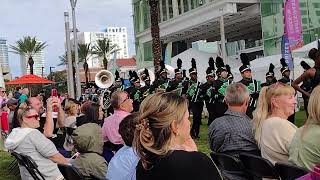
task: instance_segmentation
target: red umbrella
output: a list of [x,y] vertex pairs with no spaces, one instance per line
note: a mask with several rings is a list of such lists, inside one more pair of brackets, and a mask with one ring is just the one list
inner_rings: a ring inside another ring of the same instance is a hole
[[15,85],[32,84],[51,84],[54,82],[47,79],[31,74],[27,74],[29,75],[25,75],[19,78],[13,80],[6,83],[4,84],[9,85]]

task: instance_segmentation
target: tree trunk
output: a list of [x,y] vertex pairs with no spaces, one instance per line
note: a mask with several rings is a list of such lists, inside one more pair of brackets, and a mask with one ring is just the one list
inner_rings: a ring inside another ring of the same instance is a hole
[[161,48],[160,35],[159,30],[160,32],[159,23],[158,25],[159,15],[159,0],[149,0],[150,11],[151,23],[151,28],[152,44],[153,60],[155,72],[156,74],[160,70],[161,52]]
[[88,64],[86,60],[85,59],[83,66],[85,73],[85,78],[86,86],[88,89],[89,85],[88,72]]
[[108,61],[104,56],[103,63],[104,69],[107,70],[108,65]]
[[29,56],[28,62],[30,70],[30,74],[34,74],[33,69],[34,62],[32,56]]

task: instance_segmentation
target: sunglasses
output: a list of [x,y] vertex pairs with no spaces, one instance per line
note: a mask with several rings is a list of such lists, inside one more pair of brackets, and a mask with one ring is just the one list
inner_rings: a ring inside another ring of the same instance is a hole
[[2,91],[0,92],[5,93],[7,91]]
[[38,114],[34,114],[36,115],[25,116],[25,118],[32,119],[33,118],[38,119],[40,116]]

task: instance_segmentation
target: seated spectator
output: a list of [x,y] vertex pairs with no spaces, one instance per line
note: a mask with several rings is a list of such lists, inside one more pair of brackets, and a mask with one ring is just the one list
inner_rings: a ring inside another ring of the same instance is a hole
[[80,103],[77,100],[69,98],[69,99],[66,100],[65,107],[64,106],[65,116],[64,127],[68,127],[75,128],[76,126],[76,117],[78,116],[80,107]]
[[[54,136],[54,131],[56,128],[63,127],[64,125],[64,112],[61,106],[61,104],[58,98],[54,97],[52,97],[47,100],[47,104],[46,109],[43,107],[43,103],[36,97],[29,97],[25,102],[34,109],[35,109],[40,116],[40,127],[37,129],[41,132],[47,137],[50,138]],[[19,126],[18,120],[17,117],[17,112],[15,112],[13,120],[14,124],[14,128]],[[53,108],[55,105],[58,109],[58,112],[53,112]]]
[[28,88],[24,88],[21,93],[20,97],[19,98],[19,102],[20,104],[24,102],[28,99],[29,89]]
[[72,137],[74,141],[75,148],[77,149],[80,154],[72,163],[81,173],[84,177],[95,177],[100,179],[104,179],[107,174],[107,163],[102,156],[103,146],[103,140],[101,131],[101,127],[95,123],[87,123],[77,128],[73,133]]
[[[228,106],[228,109],[223,116],[213,121],[209,127],[209,140],[210,148],[213,152],[222,153],[238,157],[240,153],[252,153],[256,155],[260,155],[260,153],[253,136],[252,129],[252,123],[250,118],[246,114],[246,112],[250,98],[249,93],[246,87],[241,83],[235,83],[228,86],[226,90],[225,97],[225,101]],[[247,179],[243,176],[239,176],[239,174],[233,174],[226,172],[222,170],[222,173],[225,178],[223,179]]]
[[133,109],[132,101],[126,91],[115,91],[111,96],[111,105],[114,109],[114,114],[106,118],[104,121],[102,132],[104,138],[104,142],[108,141],[112,143],[117,145],[120,144],[124,144],[124,142],[121,136],[118,131],[120,122],[127,116],[128,116]]
[[20,88],[22,87],[18,86],[15,88],[15,90],[13,94],[13,98],[18,99],[19,99],[19,98],[21,94],[22,89]]
[[73,141],[71,136],[73,131],[77,126],[76,125],[76,120],[79,112],[80,104],[77,100],[70,98],[71,99],[66,99],[64,107],[65,113],[64,130],[65,140],[63,145],[64,149],[68,152],[63,153],[65,157],[69,157],[74,146],[73,145]]
[[140,159],[136,169],[136,180],[156,180],[173,179],[177,180],[181,179],[185,180],[204,179],[216,179],[219,175],[214,164],[208,156],[195,150],[191,152],[180,150],[175,150],[175,146],[183,145],[187,141],[191,139],[190,134],[190,125],[188,107],[188,101],[184,98],[179,96],[175,93],[157,93],[148,96],[141,104],[137,121],[138,125],[135,131],[133,147],[137,152]]
[[278,82],[268,87],[265,87],[261,90],[256,110],[254,111],[253,120],[253,129],[257,143],[261,150],[261,154],[263,158],[267,159],[274,164],[277,162],[288,162],[289,154],[289,147],[297,128],[294,124],[288,121],[288,117],[294,113],[296,103],[295,94],[295,90],[291,86],[283,84]]
[[18,105],[18,100],[13,98],[9,100],[8,99],[7,106],[9,110],[8,120],[10,132],[13,128],[13,120],[14,112],[16,109]]
[[99,104],[91,102],[92,101],[88,101],[83,104],[82,105],[80,109],[81,113],[77,118],[76,122],[76,126],[78,127],[84,124],[89,123],[95,123],[100,125],[103,118],[103,111]]
[[320,164],[320,143],[319,139],[320,135],[320,108],[319,104],[320,90],[320,86],[317,86],[312,92],[309,101],[308,108],[309,116],[304,126],[298,129],[291,143],[289,150],[289,161],[301,167],[311,170],[313,170],[314,166]]
[[[25,103],[21,103],[17,115],[21,127],[13,129],[6,140],[5,145],[8,150],[27,155],[31,157],[35,162],[38,166],[39,171],[41,172],[45,179],[51,180],[64,179],[60,172],[58,168],[56,163],[61,164],[68,164],[68,162],[57,150],[54,144],[48,139],[39,131],[36,128],[40,127],[39,120],[39,115],[37,111],[29,106]],[[19,165],[21,178],[24,179],[33,179],[25,167]]]
[[111,160],[108,166],[108,171],[107,176],[106,178],[110,180],[125,180],[136,179],[135,176],[135,170],[139,159],[132,147],[133,140],[134,136],[134,132],[136,127],[136,118],[138,114],[136,112],[125,117],[121,122],[119,126],[119,133],[124,141],[125,143],[124,147],[123,147],[118,151],[117,152]]

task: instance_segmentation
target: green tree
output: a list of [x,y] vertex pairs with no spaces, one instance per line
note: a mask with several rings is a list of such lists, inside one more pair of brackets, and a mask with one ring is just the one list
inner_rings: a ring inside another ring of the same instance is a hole
[[89,69],[87,61],[90,58],[92,51],[90,43],[88,44],[78,44],[78,48],[79,60],[81,60],[83,63],[83,68],[85,72],[85,78],[87,88],[89,86],[88,73]]
[[153,60],[155,72],[156,74],[160,70],[161,52],[160,32],[159,23],[159,0],[149,0],[150,11],[151,23],[151,28],[152,44]]
[[14,53],[19,54],[23,56],[27,55],[28,57],[28,64],[30,68],[30,74],[33,74],[33,67],[34,63],[33,56],[41,51],[46,47],[47,47],[47,43],[45,42],[41,43],[36,41],[36,37],[33,37],[27,36],[17,41],[15,46],[11,45],[10,46]]
[[102,58],[103,65],[104,69],[108,70],[107,69],[109,56],[113,53],[117,52],[119,50],[116,44],[111,45],[111,43],[109,39],[105,38],[101,40],[97,40],[97,44],[93,47],[92,52],[92,53],[96,55],[100,58]]

